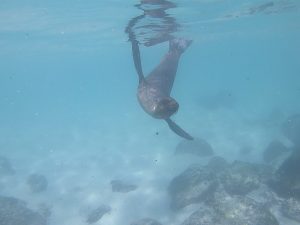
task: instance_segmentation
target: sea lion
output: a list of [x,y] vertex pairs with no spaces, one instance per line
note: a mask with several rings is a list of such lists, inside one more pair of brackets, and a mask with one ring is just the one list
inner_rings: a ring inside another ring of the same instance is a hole
[[132,48],[133,56],[135,67],[139,77],[139,82],[137,94],[138,100],[143,110],[153,117],[159,119],[164,119],[168,124],[171,130],[180,136],[189,140],[193,140],[193,137],[191,136],[170,119],[171,116],[178,111],[179,105],[177,101],[170,96],[176,74],[179,61],[181,55],[188,47],[192,41],[183,39],[171,39],[169,42],[169,50],[160,63],[146,78],[143,74],[138,43],[137,41],[132,41]]

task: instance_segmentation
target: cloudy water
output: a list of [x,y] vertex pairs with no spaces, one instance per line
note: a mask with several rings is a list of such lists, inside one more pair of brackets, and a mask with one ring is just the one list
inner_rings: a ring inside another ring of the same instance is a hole
[[[225,225],[236,224],[259,225],[300,225],[300,103],[300,3],[296,0],[253,1],[213,0],[172,1],[160,0],[125,1],[118,0],[106,1],[16,1],[0,0],[0,225],[82,225],[86,224],[125,225]],[[137,100],[138,85],[146,88],[151,85],[151,92],[143,92]],[[173,86],[170,77],[178,67]],[[152,104],[147,109],[145,99]],[[170,97],[167,86],[172,88]],[[176,112],[176,101],[180,108]]]

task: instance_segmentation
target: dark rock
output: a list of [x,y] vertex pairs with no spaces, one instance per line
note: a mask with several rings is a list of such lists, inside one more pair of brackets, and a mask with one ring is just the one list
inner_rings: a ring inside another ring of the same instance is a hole
[[281,206],[281,211],[284,216],[288,218],[296,221],[300,223],[300,202],[295,199],[291,198],[290,199],[283,201],[282,205]]
[[0,225],[45,225],[47,224],[46,219],[39,214],[33,211],[26,207],[26,203],[18,199],[9,197],[0,197]]
[[272,141],[265,150],[263,156],[264,161],[268,163],[269,163],[277,159],[281,156],[290,151],[289,150],[289,149],[279,141],[277,140],[273,141]]
[[218,185],[214,173],[198,165],[194,165],[186,170],[181,174],[177,176],[171,181],[169,186],[168,191],[171,197],[171,209],[176,210],[182,208],[186,206],[194,203],[198,203],[204,201],[212,196]]
[[149,218],[145,218],[140,220],[130,223],[132,224],[129,225],[160,225],[162,224],[157,221],[153,219]]
[[273,178],[268,182],[268,184],[278,195],[282,197],[293,198],[300,200],[300,172],[299,174],[300,168],[300,152],[299,150],[295,150],[282,164],[278,169],[275,174]]
[[197,138],[192,141],[188,140],[182,140],[177,146],[175,152],[175,154],[193,154],[202,157],[210,156],[214,154],[213,150],[211,146],[208,142],[203,139],[202,139]]
[[14,175],[15,173],[15,172],[11,165],[9,161],[6,157],[0,156],[0,175]]
[[285,136],[293,143],[300,146],[300,114],[296,114],[287,118],[285,122],[282,125],[282,131]]
[[28,186],[29,184],[30,190],[34,193],[38,193],[46,190],[48,185],[47,178],[46,180],[45,176],[38,174],[32,174],[28,177],[27,182]]
[[100,220],[103,216],[104,215],[110,212],[111,211],[111,207],[106,205],[102,205],[100,206],[92,211],[91,211],[87,217],[87,218],[86,222],[90,224],[95,223]]
[[245,195],[256,189],[260,187],[261,182],[264,182],[271,174],[271,170],[268,170],[268,168],[262,165],[248,163],[239,161],[235,161],[224,173],[220,175],[220,180],[223,185],[225,190],[230,194],[235,195]]
[[118,192],[125,193],[136,190],[137,189],[137,185],[127,184],[120,180],[113,180],[109,183],[111,183],[113,193],[114,192]]
[[216,173],[221,172],[225,170],[229,167],[229,163],[223,158],[219,156],[214,156],[216,157],[212,157],[206,166],[207,169],[211,171]]

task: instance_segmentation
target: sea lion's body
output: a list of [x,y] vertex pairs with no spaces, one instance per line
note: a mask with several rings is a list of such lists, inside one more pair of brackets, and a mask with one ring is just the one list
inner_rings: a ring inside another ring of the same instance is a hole
[[178,111],[179,105],[176,100],[170,97],[171,92],[176,75],[178,65],[180,57],[186,48],[190,45],[191,41],[187,40],[179,39],[174,39],[170,41],[170,47],[168,53],[164,57],[160,63],[148,76],[144,77],[141,66],[140,59],[139,50],[138,45],[133,43],[133,55],[135,64],[139,77],[139,82],[137,96],[140,104],[144,110],[146,112],[153,117],[159,119],[164,119],[172,130],[179,135],[187,139],[194,139],[184,131],[169,118]]

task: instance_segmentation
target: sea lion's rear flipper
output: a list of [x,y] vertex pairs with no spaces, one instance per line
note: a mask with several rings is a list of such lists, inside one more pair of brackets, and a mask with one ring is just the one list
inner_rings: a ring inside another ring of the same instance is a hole
[[180,39],[175,38],[175,39],[170,40],[169,43],[169,50],[170,52],[174,52],[175,51],[180,53],[180,54],[182,53],[189,47],[192,42],[192,40]]
[[139,78],[139,82],[142,82],[144,79],[144,77],[142,69],[140,54],[139,46],[139,42],[137,39],[136,34],[134,28],[137,22],[145,17],[145,14],[138,16],[130,20],[125,30],[126,33],[128,33],[129,39],[132,45],[132,52],[135,68],[138,74]]
[[169,118],[165,119],[165,120],[168,124],[169,128],[178,135],[188,140],[193,140],[194,138],[186,132],[173,121]]
[[141,62],[140,53],[139,48],[138,41],[134,40],[130,41],[132,42],[132,51],[134,63],[135,67],[139,77],[139,82],[143,81],[145,79],[143,74]]

